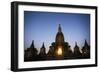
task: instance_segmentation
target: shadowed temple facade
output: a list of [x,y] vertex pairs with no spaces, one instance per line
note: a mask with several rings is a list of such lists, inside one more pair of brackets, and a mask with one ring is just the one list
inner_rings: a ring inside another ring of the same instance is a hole
[[87,42],[86,39],[84,44],[85,45],[81,48],[80,49],[78,45],[76,41],[75,44],[75,45],[72,52],[71,47],[68,42],[65,41],[64,35],[62,31],[61,25],[59,23],[58,31],[55,38],[55,42],[52,42],[50,48],[49,46],[49,50],[47,54],[46,51],[45,45],[43,42],[41,49],[40,47],[40,51],[38,54],[38,50],[37,50],[34,45],[34,41],[32,41],[32,43],[30,47],[25,50],[24,55],[24,61],[34,61],[49,60],[56,60],[71,59],[83,59],[90,58],[90,47]]
[[56,59],[62,59],[66,58],[71,57],[72,52],[70,48],[70,46],[68,42],[65,42],[64,37],[60,24],[59,23],[58,31],[56,35],[55,42],[52,43],[50,47],[50,49],[47,55],[48,55],[48,59],[53,59],[51,58]]

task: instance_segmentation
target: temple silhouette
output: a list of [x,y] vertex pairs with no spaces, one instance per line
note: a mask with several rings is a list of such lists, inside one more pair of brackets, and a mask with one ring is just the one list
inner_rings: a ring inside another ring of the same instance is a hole
[[32,42],[29,48],[26,49],[24,53],[24,61],[27,61],[25,62],[30,61],[35,61],[50,60],[56,60],[71,59],[85,59],[90,58],[90,47],[87,42],[88,41],[84,40],[85,42],[84,41],[84,46],[81,48],[80,49],[78,45],[76,41],[75,44],[75,45],[73,49],[75,50],[73,51],[72,52],[71,47],[68,42],[65,41],[63,33],[61,27],[61,26],[59,23],[58,31],[56,35],[55,42],[52,42],[49,48],[48,54],[47,52],[46,54],[46,50],[44,42],[43,43],[40,49],[40,50],[39,54],[37,48],[35,48],[34,43],[34,39]]

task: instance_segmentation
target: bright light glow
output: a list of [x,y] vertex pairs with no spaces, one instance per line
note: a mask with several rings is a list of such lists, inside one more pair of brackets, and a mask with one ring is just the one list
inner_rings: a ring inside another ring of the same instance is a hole
[[58,55],[62,55],[62,48],[59,47],[57,53]]

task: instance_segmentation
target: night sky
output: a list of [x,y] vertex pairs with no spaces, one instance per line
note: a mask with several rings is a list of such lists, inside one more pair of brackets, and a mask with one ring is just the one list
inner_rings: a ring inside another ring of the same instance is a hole
[[74,45],[75,47],[75,42],[77,42],[77,43],[80,48],[84,45],[85,39],[86,39],[89,45],[90,41],[90,15],[88,14],[71,13],[64,13],[48,12],[40,12],[28,11],[24,11],[24,45],[25,49],[28,48],[31,44],[33,39],[34,41],[35,46],[37,49],[41,48],[43,41],[48,52],[49,47],[53,41],[54,42],[55,42],[55,38],[58,31],[58,27],[60,23],[61,25],[62,31],[64,35],[65,41],[68,42],[72,49],[73,49]]

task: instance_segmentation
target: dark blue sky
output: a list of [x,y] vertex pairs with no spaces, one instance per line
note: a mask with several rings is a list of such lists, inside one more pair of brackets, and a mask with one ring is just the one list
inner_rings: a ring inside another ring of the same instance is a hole
[[41,48],[43,41],[44,43],[46,48],[49,49],[49,47],[51,44],[51,43],[55,41],[55,37],[58,30],[58,25],[61,24],[62,31],[64,35],[65,41],[69,43],[71,46],[72,49],[75,45],[75,43],[76,41],[80,48],[81,47],[84,45],[85,38],[89,44],[90,42],[90,15],[88,14],[67,13],[62,13],[46,12],[38,12],[28,11],[24,11],[24,43],[25,49],[29,47],[33,39],[34,41],[35,47],[39,49],[40,48]]

